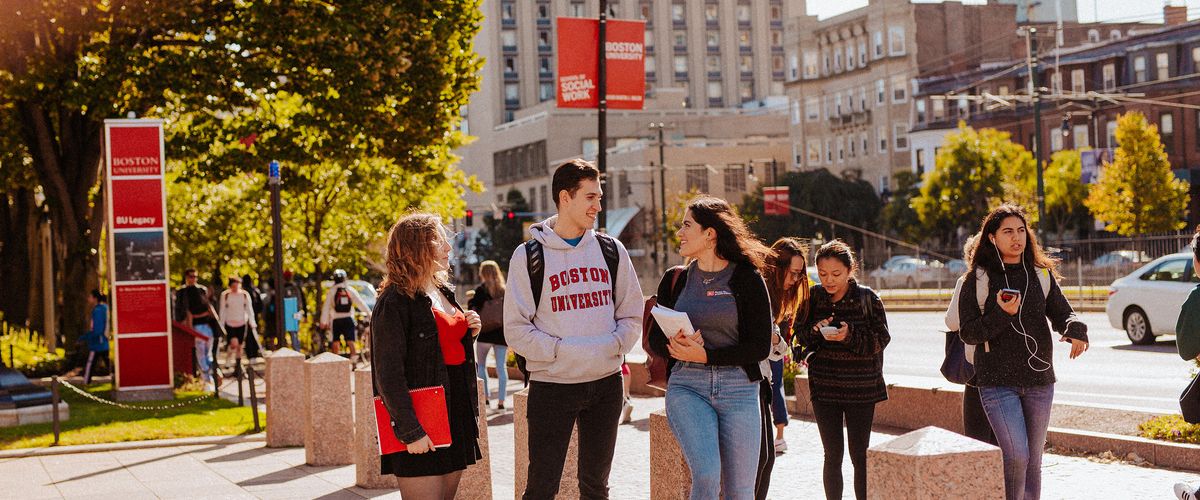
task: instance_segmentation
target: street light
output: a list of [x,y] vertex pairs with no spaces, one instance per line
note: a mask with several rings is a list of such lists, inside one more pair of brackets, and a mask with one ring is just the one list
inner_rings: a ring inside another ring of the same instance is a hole
[[669,249],[667,213],[667,201],[665,197],[665,147],[664,134],[665,130],[674,128],[674,124],[667,124],[663,122],[653,122],[647,127],[653,131],[657,131],[659,160],[658,164],[659,168],[659,185],[661,205],[661,212],[662,232],[661,236],[663,249],[661,253],[663,270],[666,270]]

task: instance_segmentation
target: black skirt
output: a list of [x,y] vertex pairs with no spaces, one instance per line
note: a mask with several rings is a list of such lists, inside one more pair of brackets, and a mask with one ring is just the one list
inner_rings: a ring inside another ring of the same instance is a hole
[[451,435],[451,446],[420,454],[396,453],[381,456],[381,474],[390,474],[401,477],[439,476],[464,469],[483,458],[478,443],[478,431],[474,409],[470,400],[470,384],[476,373],[469,362],[454,366],[448,366],[447,405]]

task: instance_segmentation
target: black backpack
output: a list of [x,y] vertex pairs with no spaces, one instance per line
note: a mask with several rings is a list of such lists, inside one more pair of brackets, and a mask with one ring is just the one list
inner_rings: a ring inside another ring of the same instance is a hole
[[347,313],[351,311],[353,307],[352,301],[349,293],[343,284],[336,291],[334,297],[334,310],[339,313]]
[[[540,307],[541,295],[545,272],[543,246],[537,239],[530,239],[524,243],[526,250],[527,269],[536,310]],[[604,259],[609,271],[610,285],[613,289],[614,299],[616,294],[616,283],[620,257],[616,242],[612,237],[602,233],[594,233],[600,245]],[[517,366],[527,384],[529,379],[529,372],[526,366],[526,359],[521,355],[513,351]]]

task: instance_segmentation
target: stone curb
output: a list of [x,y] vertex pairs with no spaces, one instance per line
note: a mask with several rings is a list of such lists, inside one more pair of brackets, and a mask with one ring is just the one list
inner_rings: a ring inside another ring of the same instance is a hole
[[1047,445],[1078,452],[1095,453],[1111,452],[1121,459],[1126,459],[1131,452],[1155,466],[1194,471],[1200,471],[1200,445],[1169,442],[1133,436],[1126,436],[1070,429],[1050,427],[1047,438]]
[[136,441],[113,443],[92,444],[9,450],[0,450],[0,459],[5,459],[69,454],[103,452],[181,446],[208,445],[227,445],[251,442],[266,442],[265,432],[256,434],[212,436]]

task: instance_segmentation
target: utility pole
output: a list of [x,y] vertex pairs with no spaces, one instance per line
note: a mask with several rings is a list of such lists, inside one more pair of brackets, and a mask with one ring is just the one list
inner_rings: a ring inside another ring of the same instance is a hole
[[663,122],[650,123],[649,128],[657,131],[658,137],[658,145],[659,160],[658,164],[659,170],[659,181],[660,197],[662,208],[661,216],[662,222],[662,232],[661,237],[663,245],[662,260],[664,272],[666,268],[668,260],[668,255],[670,251],[668,235],[668,230],[667,213],[668,205],[665,195],[665,148],[664,133],[667,128],[673,128],[673,125],[669,125]]
[[1037,182],[1036,198],[1037,198],[1039,221],[1044,221],[1045,211],[1044,175],[1042,139],[1041,98],[1038,78],[1039,68],[1037,29],[1031,27],[1026,31],[1027,47],[1027,58],[1029,69],[1031,88],[1031,97],[1034,114],[1035,137],[1034,142]]
[[273,255],[272,272],[274,279],[273,287],[276,331],[272,333],[280,344],[285,344],[286,335],[283,305],[283,287],[282,266],[283,256],[281,226],[281,197],[280,193],[281,183],[281,175],[279,161],[271,161],[269,165],[269,182],[271,206]]
[[[602,187],[606,179],[607,161],[606,155],[607,143],[606,116],[607,112],[606,85],[606,34],[607,12],[607,0],[599,0],[598,49],[598,139],[597,166],[600,173],[600,178]],[[608,203],[606,197],[601,197],[601,211],[598,217],[598,224],[601,231],[606,231],[607,213]]]

